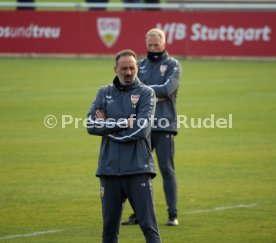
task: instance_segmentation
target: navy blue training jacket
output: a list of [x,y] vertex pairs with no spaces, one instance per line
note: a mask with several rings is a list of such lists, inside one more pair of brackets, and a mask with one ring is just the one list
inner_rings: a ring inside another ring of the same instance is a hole
[[[177,123],[176,100],[177,92],[179,84],[181,73],[181,66],[179,62],[175,59],[169,56],[166,51],[162,54],[162,58],[158,62],[149,60],[148,57],[138,62],[139,67],[138,76],[141,81],[142,82],[153,89],[155,92],[157,99],[160,99],[160,102],[157,102],[156,107],[156,111],[155,116],[156,120],[152,129],[154,131],[161,131],[172,132],[177,134]],[[165,118],[169,122],[167,123],[165,122]],[[161,99],[161,98],[165,99],[162,102]]]
[[[97,171],[95,176],[118,176],[138,174],[151,174],[153,178],[156,175],[154,163],[152,156],[150,144],[151,118],[154,114],[156,101],[154,91],[150,88],[140,82],[138,78],[131,85],[121,86],[117,76],[116,76],[112,84],[100,88],[96,97],[88,114],[87,130],[89,134],[102,136],[102,140]],[[105,114],[105,120],[96,120],[95,113],[97,109],[103,110]],[[127,128],[127,119],[132,116],[136,116],[136,122],[132,128]]]

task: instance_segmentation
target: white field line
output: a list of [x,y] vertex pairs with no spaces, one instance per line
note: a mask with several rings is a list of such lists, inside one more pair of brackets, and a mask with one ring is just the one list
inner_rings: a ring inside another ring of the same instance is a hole
[[24,234],[9,235],[5,236],[1,236],[0,239],[1,240],[12,239],[16,238],[29,237],[40,235],[49,234],[60,232],[65,230],[61,229],[57,229],[55,230],[41,231],[35,232]]
[[[195,210],[187,212],[183,212],[182,214],[197,214],[210,212],[217,211],[221,211],[239,208],[251,208],[257,206],[257,204],[241,204],[237,205],[227,206],[218,207],[202,210]],[[65,230],[62,229],[58,229],[56,230],[52,230],[36,232],[25,234],[9,235],[0,237],[0,240],[9,239],[19,238],[26,237],[30,237],[39,235],[55,233],[60,232]]]
[[221,211],[233,209],[240,208],[249,208],[254,207],[258,204],[242,204],[238,205],[226,206],[211,208],[209,209],[199,210],[195,210],[187,212],[183,212],[182,214],[197,214],[211,212],[217,211]]

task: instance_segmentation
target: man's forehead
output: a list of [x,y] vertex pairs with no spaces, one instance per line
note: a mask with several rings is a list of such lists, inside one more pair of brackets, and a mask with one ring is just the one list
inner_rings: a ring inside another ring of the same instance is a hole
[[153,41],[160,40],[161,40],[161,37],[158,35],[151,35],[147,37],[146,40],[148,41],[152,41],[155,40]]
[[135,65],[136,63],[136,59],[132,56],[123,56],[118,60],[118,64],[123,64],[128,65],[130,64]]

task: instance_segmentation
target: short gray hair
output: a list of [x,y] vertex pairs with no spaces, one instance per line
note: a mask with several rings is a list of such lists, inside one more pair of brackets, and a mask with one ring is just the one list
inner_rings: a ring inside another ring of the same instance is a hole
[[164,31],[161,31],[163,30],[156,28],[152,28],[154,29],[150,29],[146,34],[146,42],[147,40],[150,36],[159,36],[161,40],[162,43],[166,43],[166,37]]

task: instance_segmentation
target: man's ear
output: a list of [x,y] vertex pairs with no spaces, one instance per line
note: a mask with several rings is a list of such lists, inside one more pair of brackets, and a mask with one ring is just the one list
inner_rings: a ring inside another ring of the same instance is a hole
[[116,67],[115,65],[113,69],[116,74],[117,72],[116,71]]

